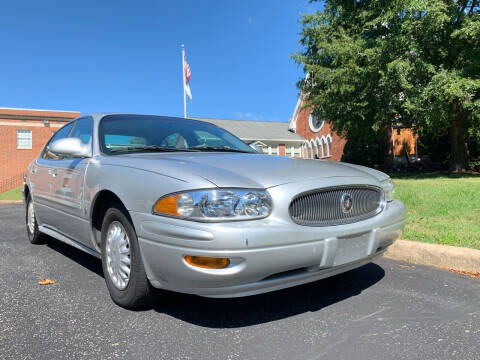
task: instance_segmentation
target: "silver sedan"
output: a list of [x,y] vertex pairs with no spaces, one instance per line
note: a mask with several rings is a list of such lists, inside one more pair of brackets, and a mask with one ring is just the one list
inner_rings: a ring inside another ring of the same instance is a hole
[[32,243],[43,242],[45,234],[67,243],[101,259],[107,287],[113,300],[123,307],[132,308],[142,306],[151,299],[154,288],[164,289],[210,297],[237,297],[267,292],[313,281],[344,272],[370,262],[401,236],[405,221],[404,205],[394,198],[393,182],[386,174],[364,167],[343,163],[262,155],[228,132],[214,125],[196,120],[145,115],[117,114],[92,114],[75,119],[56,132],[36,159],[28,166],[23,190],[26,207],[27,234]]

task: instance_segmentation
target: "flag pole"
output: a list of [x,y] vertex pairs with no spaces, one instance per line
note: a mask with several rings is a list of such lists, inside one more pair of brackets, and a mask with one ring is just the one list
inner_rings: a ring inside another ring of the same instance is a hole
[[183,94],[184,112],[184,118],[188,117],[187,116],[186,103],[185,82],[185,49],[183,43],[182,45],[182,70],[183,88]]

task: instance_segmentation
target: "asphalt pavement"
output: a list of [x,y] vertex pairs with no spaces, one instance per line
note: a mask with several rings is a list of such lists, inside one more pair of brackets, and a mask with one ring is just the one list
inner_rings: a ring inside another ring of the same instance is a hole
[[[154,305],[141,311],[129,311],[116,306],[108,295],[99,260],[52,239],[45,245],[30,245],[26,237],[23,205],[0,205],[0,359],[108,359],[121,358],[144,359],[435,359],[480,359],[480,280],[428,267],[418,266],[382,259],[347,273],[306,285],[262,295],[232,299],[211,299],[172,293],[160,293]],[[47,286],[37,285],[41,278],[51,278],[57,283]]]

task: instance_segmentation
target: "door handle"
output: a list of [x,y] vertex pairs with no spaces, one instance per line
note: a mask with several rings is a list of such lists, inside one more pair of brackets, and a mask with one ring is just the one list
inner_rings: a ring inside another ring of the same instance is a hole
[[53,175],[51,176],[56,177],[58,174],[56,169],[49,169],[48,172],[48,174]]

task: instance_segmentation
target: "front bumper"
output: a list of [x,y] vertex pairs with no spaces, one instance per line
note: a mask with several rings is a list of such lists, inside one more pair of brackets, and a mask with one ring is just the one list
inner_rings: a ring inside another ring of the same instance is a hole
[[[367,263],[385,251],[387,247],[400,237],[405,223],[405,208],[400,201],[396,200],[388,204],[383,212],[372,218],[357,223],[327,227],[308,227],[275,218],[243,222],[215,223],[199,223],[130,211],[136,229],[144,265],[149,279],[154,287],[211,297],[231,297],[251,295],[276,290],[317,280],[353,269]],[[195,267],[183,261],[184,255],[228,257],[232,260],[230,266],[224,269],[207,269]]]

